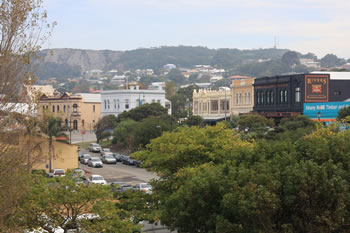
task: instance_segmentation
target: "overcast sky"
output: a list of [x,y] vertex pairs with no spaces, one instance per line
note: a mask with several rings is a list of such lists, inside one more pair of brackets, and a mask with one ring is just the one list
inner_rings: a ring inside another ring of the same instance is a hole
[[332,53],[344,58],[350,58],[350,0],[344,0],[45,0],[45,8],[48,12],[49,18],[58,23],[50,40],[50,48],[72,48],[91,49],[130,50],[143,47],[175,46],[179,45],[204,46],[211,48],[235,48],[244,49],[271,48],[274,44],[274,38],[277,37],[277,47],[291,49],[304,53],[311,52],[321,57],[328,53]]

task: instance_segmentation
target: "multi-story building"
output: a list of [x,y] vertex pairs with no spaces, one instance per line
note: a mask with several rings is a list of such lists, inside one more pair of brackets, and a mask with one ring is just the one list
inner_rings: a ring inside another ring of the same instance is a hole
[[143,90],[139,89],[139,86],[130,86],[130,89],[118,90],[110,90],[101,92],[101,116],[103,117],[107,115],[113,115],[117,116],[125,111],[128,111],[141,105],[147,103],[158,103],[164,107],[168,108],[168,113],[171,114],[171,103],[165,97],[165,92],[160,85],[158,89],[147,90]]
[[337,102],[350,98],[350,75],[346,72],[320,72],[318,73],[302,74],[286,75],[270,77],[257,78],[254,85],[255,99],[254,112],[256,112],[267,117],[279,118],[291,116],[304,113],[303,112],[304,103]]
[[244,113],[248,113],[252,111],[253,110],[254,102],[254,88],[253,84],[255,79],[253,78],[241,76],[240,78],[233,78],[232,81],[232,98],[231,96],[232,102],[230,112],[231,115],[238,115]]
[[42,95],[39,100],[38,107],[38,113],[42,116],[45,112],[49,112],[55,116],[60,117],[66,126],[71,128],[73,130],[84,131],[89,130],[93,130],[95,126],[100,118],[101,110],[101,94],[95,94],[81,93],[74,95],[67,93],[59,94],[61,93],[57,93],[52,96]]
[[207,121],[215,121],[231,117],[230,116],[230,107],[232,103],[231,96],[232,96],[231,89],[225,87],[219,90],[208,90],[204,89],[194,90],[193,95],[193,115],[201,116],[203,118]]

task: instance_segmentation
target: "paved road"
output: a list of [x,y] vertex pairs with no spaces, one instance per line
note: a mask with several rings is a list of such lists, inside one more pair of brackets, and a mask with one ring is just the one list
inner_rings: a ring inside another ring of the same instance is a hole
[[[157,178],[156,174],[150,172],[143,168],[139,168],[134,166],[125,165],[120,162],[116,164],[104,164],[102,168],[93,168],[86,165],[79,163],[79,167],[90,173],[102,175],[108,183],[115,182],[123,182],[133,184],[147,182],[152,179]],[[82,150],[83,153],[88,153],[95,157],[100,157],[100,153],[95,153],[89,152],[85,150]]]
[[[72,131],[71,135],[72,137],[71,142],[72,140],[72,144],[74,144],[84,142],[96,142],[97,139],[94,131],[86,131],[84,135],[82,135],[80,131]],[[66,133],[69,137],[70,133],[70,132],[66,132]]]

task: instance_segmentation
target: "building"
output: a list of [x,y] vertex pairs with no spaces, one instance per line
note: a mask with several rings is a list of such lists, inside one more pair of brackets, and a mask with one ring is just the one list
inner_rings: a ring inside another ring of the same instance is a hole
[[89,130],[93,130],[95,126],[100,118],[101,108],[101,94],[80,93],[75,95],[68,93],[59,94],[59,93],[52,96],[42,95],[39,100],[38,107],[38,113],[42,116],[46,112],[50,112],[55,116],[60,117],[66,126],[73,130],[84,131]]
[[219,90],[208,90],[204,89],[194,90],[193,95],[193,115],[200,116],[208,122],[213,122],[224,119],[230,117],[230,107],[232,103],[231,96],[232,96],[231,89],[225,87]]
[[110,90],[101,92],[101,116],[103,117],[107,115],[113,115],[117,116],[125,111],[128,111],[139,106],[146,103],[158,103],[167,108],[170,115],[171,113],[171,103],[165,97],[165,91],[160,87],[155,90],[140,90],[138,86],[130,86],[130,89],[125,90]]
[[254,88],[253,84],[255,79],[250,77],[240,76],[242,78],[236,78],[232,79],[232,98],[231,96],[232,101],[230,112],[231,115],[239,115],[239,114],[252,112],[254,104]]
[[253,110],[258,113],[267,117],[281,118],[304,113],[303,112],[304,103],[335,102],[343,101],[350,98],[350,73],[344,72],[316,72],[318,73],[285,75],[280,76],[257,78],[254,84],[254,92],[255,104]]

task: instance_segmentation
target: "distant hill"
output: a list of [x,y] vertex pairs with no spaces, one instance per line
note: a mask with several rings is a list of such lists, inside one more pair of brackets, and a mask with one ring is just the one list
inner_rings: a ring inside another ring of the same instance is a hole
[[[180,46],[163,46],[163,47],[139,49],[127,51],[95,50],[69,49],[54,49],[41,51],[39,55],[41,57],[39,65],[34,73],[42,79],[53,77],[63,80],[69,77],[78,77],[84,72],[94,69],[99,69],[103,71],[107,71],[113,69],[124,70],[143,69],[150,68],[157,72],[166,64],[173,64],[183,68],[190,68],[196,65],[211,65],[215,67],[227,69],[228,74],[241,74],[254,76],[273,75],[287,72],[308,71],[304,66],[291,67],[285,64],[281,60],[282,56],[290,50],[284,49],[254,49],[250,50],[228,49],[211,49],[204,47]],[[297,56],[303,56],[299,52]]]

